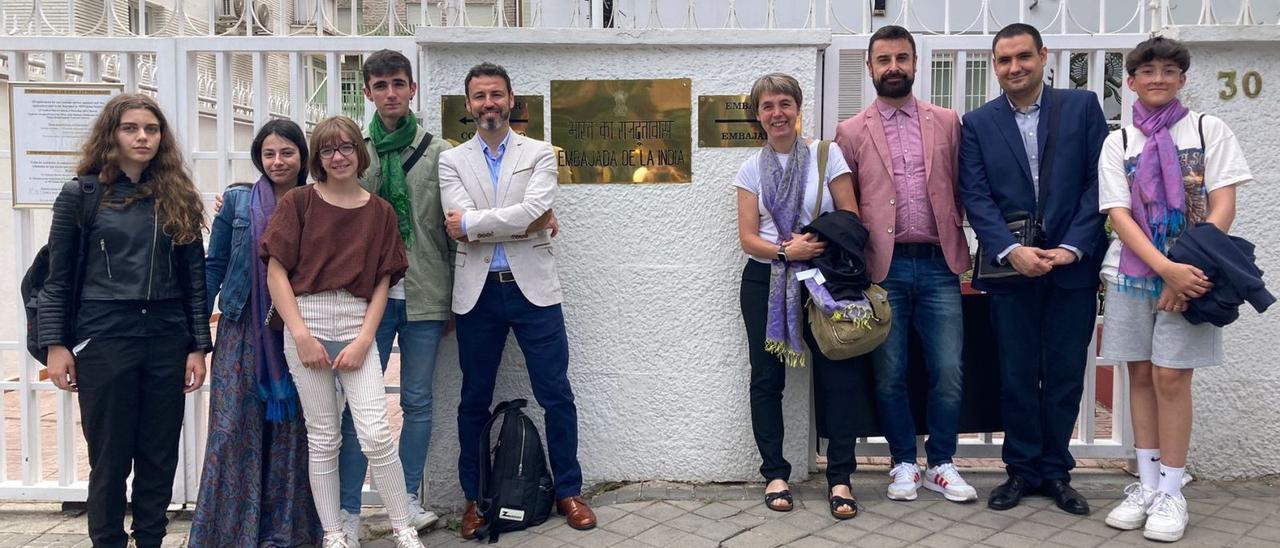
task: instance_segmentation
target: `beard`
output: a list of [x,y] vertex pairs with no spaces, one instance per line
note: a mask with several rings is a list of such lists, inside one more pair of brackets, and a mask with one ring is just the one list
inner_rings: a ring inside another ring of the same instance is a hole
[[[914,81],[913,75],[908,74],[886,74],[877,80],[873,80],[873,85],[879,96],[895,99],[905,97],[911,92]],[[899,80],[891,82],[887,80],[891,76],[900,76]]]
[[[497,129],[510,120],[511,109],[500,108],[496,110],[481,110],[472,113],[479,128],[492,131]],[[498,115],[496,118],[485,116],[494,113]]]

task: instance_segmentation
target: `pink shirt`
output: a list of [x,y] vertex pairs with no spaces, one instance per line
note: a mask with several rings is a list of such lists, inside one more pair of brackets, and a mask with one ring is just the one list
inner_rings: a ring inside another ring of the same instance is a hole
[[915,99],[911,98],[902,108],[895,108],[877,99],[875,104],[883,120],[885,138],[889,148],[897,200],[895,224],[898,228],[895,238],[895,243],[915,243],[940,244],[934,213],[927,194],[924,148],[918,111]]

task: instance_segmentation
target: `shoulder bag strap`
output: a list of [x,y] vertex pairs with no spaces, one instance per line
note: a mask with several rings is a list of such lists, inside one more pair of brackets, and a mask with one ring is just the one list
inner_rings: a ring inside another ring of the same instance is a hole
[[410,157],[402,164],[402,170],[407,175],[411,169],[415,166],[417,162],[423,155],[433,139],[433,135],[428,132],[426,132],[421,142],[418,143]]
[[818,183],[817,199],[811,217],[811,222],[816,219],[821,213],[821,209],[824,197],[824,193],[826,184],[826,170],[830,146],[830,142],[825,140],[820,140],[818,144]]
[[1046,91],[1050,91],[1052,102],[1049,121],[1048,132],[1046,139],[1045,153],[1040,164],[1039,190],[1037,204],[1036,222],[1042,223],[1050,184],[1056,143],[1056,136],[1062,109],[1061,91],[1046,86]]
[[1207,156],[1207,151],[1205,138],[1204,133],[1204,119],[1208,116],[1202,113],[1198,120],[1198,134],[1200,142],[1202,154],[1203,156]]

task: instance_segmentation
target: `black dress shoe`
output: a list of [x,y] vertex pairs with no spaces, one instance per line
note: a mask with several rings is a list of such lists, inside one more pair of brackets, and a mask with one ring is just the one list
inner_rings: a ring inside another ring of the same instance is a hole
[[1011,509],[1019,504],[1023,496],[1029,494],[1031,489],[1027,481],[1020,477],[1021,476],[1010,476],[1006,482],[992,490],[988,502],[988,507],[999,511]]
[[1087,515],[1091,512],[1088,501],[1068,483],[1060,480],[1048,480],[1041,485],[1040,492],[1053,499],[1059,508],[1069,513],[1077,515]]

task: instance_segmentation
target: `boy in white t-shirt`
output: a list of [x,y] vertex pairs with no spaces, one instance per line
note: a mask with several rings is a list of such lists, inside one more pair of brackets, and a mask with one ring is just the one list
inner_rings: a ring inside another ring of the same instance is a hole
[[1175,96],[1185,83],[1191,55],[1181,43],[1159,36],[1140,43],[1127,55],[1128,86],[1139,95],[1134,107],[1134,124],[1112,133],[1105,142],[1099,161],[1099,210],[1109,216],[1116,237],[1103,264],[1102,277],[1107,286],[1102,356],[1128,363],[1131,381],[1130,402],[1140,481],[1126,488],[1126,499],[1106,516],[1106,524],[1123,530],[1143,528],[1145,538],[1171,542],[1182,538],[1188,521],[1187,505],[1181,491],[1192,422],[1191,383],[1193,369],[1222,362],[1222,329],[1210,324],[1192,325],[1183,316],[1189,300],[1202,296],[1213,286],[1204,273],[1195,266],[1173,262],[1166,256],[1185,228],[1208,222],[1228,233],[1236,211],[1236,186],[1252,179],[1237,139],[1221,119],[1187,110]]

